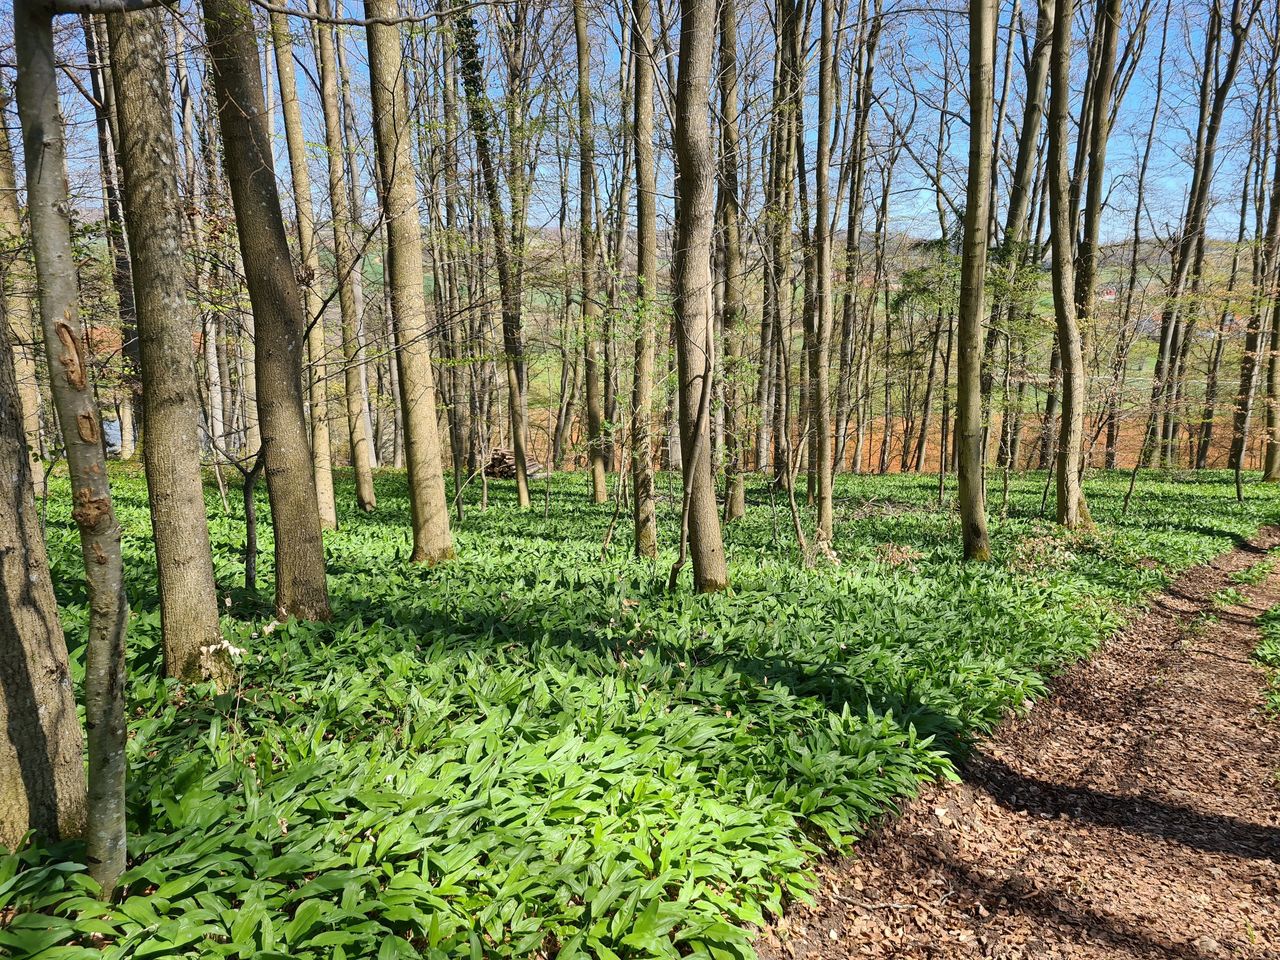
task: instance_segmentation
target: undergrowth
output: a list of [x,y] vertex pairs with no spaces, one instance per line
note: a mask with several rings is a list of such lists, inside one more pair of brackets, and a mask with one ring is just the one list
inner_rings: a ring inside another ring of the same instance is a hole
[[[479,511],[473,486],[464,523],[454,524],[460,560],[431,570],[409,565],[408,504],[403,474],[380,473],[376,514],[357,514],[348,477],[339,484],[341,530],[325,535],[335,616],[327,625],[272,620],[268,534],[256,594],[240,589],[243,525],[235,490],[227,513],[211,488],[209,508],[227,640],[243,650],[236,688],[221,695],[160,680],[154,565],[142,475],[122,468],[112,478],[123,524],[130,600],[130,864],[117,905],[99,902],[73,843],[0,857],[0,950],[18,956],[319,958],[751,956],[751,929],[813,887],[815,858],[851,846],[868,823],[932,780],[949,776],[968,743],[1045,692],[1049,678],[1118,627],[1127,609],[1179,571],[1225,551],[1280,515],[1280,502],[1255,485],[1237,506],[1226,474],[1144,476],[1128,518],[1118,516],[1126,476],[1091,476],[1087,485],[1098,531],[1067,536],[1039,514],[1044,475],[1014,478],[1008,518],[992,518],[993,564],[962,564],[958,520],[929,477],[838,478],[836,562],[806,568],[796,553],[784,502],[760,481],[749,486],[749,515],[726,531],[733,590],[711,597],[664,590],[672,550],[655,562],[632,559],[625,509],[607,558],[599,556],[614,507],[590,505],[583,475],[555,476],[522,513],[509,483],[491,482],[489,510]],[[54,479],[47,535],[78,682],[87,613],[65,479]],[[678,481],[664,476],[660,512],[667,547],[678,524]]]
[[1267,679],[1267,687],[1265,693],[1265,709],[1274,716],[1280,716],[1280,606],[1268,610],[1258,620],[1261,636],[1261,641],[1254,658],[1266,669]]

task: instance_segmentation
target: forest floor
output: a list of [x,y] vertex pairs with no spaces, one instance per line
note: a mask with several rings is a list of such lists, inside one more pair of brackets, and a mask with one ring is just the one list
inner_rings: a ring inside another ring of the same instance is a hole
[[[1127,511],[1128,474],[1091,472],[1087,490],[1097,529],[1069,534],[1054,524],[1045,473],[1017,475],[992,490],[992,563],[965,563],[950,479],[940,503],[936,476],[839,476],[833,561],[804,562],[783,499],[764,477],[749,478],[747,515],[724,529],[732,590],[710,595],[666,587],[681,506],[679,477],[659,477],[662,558],[638,561],[616,504],[594,504],[583,473],[539,480],[535,510],[519,510],[512,482],[492,480],[486,510],[474,484],[454,529],[458,559],[432,568],[409,563],[411,513],[404,471],[378,471],[376,513],[358,511],[350,471],[338,472],[339,528],[325,535],[331,622],[276,621],[271,601],[274,564],[266,489],[258,488],[263,540],[256,581],[244,586],[245,521],[238,489],[224,501],[210,482],[206,505],[225,639],[238,650],[235,684],[223,691],[164,680],[157,576],[145,477],[127,463],[110,471],[129,588],[129,865],[114,903],[100,899],[77,842],[0,852],[0,955],[44,960],[550,958],[747,960],[756,954],[903,957],[1277,957],[1280,811],[1270,779],[1280,764],[1280,726],[1260,716],[1255,654],[1280,674],[1280,611],[1265,618],[1261,650],[1254,622],[1280,595],[1280,488],[1249,475],[1241,503],[1228,472],[1146,473]],[[69,480],[54,472],[45,533],[76,685],[81,685],[89,611]],[[808,914],[793,905],[814,895],[821,905]]]
[[1272,527],[1209,564],[1193,568],[1151,601],[1149,610],[1098,652],[1060,677],[1052,694],[1026,716],[1006,723],[961,765],[962,782],[931,786],[861,842],[854,856],[824,865],[816,905],[795,907],[766,933],[757,947],[765,958],[1098,958],[1279,958],[1280,946],[1280,721],[1264,712],[1264,676],[1252,659],[1260,639],[1260,618],[1280,601],[1280,575],[1263,556],[1280,542],[1280,529]]

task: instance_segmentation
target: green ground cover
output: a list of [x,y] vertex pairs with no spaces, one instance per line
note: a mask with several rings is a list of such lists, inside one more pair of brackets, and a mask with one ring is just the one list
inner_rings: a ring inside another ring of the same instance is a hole
[[[841,477],[837,483],[837,564],[802,565],[782,499],[753,481],[748,516],[727,532],[733,590],[710,597],[664,589],[672,553],[656,564],[632,560],[626,510],[607,558],[599,556],[614,507],[590,505],[583,475],[558,475],[532,511],[518,512],[510,484],[493,482],[488,511],[472,506],[456,531],[460,560],[432,571],[410,566],[404,476],[381,473],[377,514],[356,515],[348,476],[340,479],[341,530],[327,537],[334,622],[274,624],[270,610],[270,536],[265,541],[258,596],[240,589],[242,519],[208,494],[226,637],[243,651],[238,686],[223,694],[176,688],[157,678],[159,626],[143,477],[122,468],[113,479],[123,523],[131,603],[130,865],[117,906],[99,902],[72,845],[0,856],[0,951],[22,956],[345,958],[544,956],[750,956],[751,927],[812,887],[815,858],[853,843],[869,821],[931,780],[951,775],[968,742],[1043,693],[1053,673],[1092,649],[1146,593],[1280,518],[1280,497],[1256,483],[1239,506],[1226,473],[1143,477],[1128,517],[1118,515],[1127,476],[1091,475],[1087,486],[1098,532],[1070,538],[1039,516],[1044,474],[1014,478],[1007,519],[993,518],[993,564],[964,566],[956,514],[936,506],[936,477]],[[69,640],[78,659],[87,617],[65,479],[54,481],[47,531]],[[677,525],[676,479],[664,477],[660,511],[668,543]]]
[[1267,673],[1267,685],[1265,701],[1267,711],[1275,715],[1280,715],[1280,607],[1273,607],[1260,617],[1259,622],[1262,640],[1254,656]]

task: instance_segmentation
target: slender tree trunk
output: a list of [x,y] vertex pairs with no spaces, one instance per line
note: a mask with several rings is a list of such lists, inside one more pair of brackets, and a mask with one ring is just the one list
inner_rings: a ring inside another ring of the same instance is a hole
[[714,354],[710,300],[712,283],[710,257],[714,209],[715,159],[707,118],[711,57],[714,43],[715,7],[700,0],[681,0],[680,56],[673,138],[676,160],[676,211],[673,255],[681,449],[688,545],[693,562],[695,587],[702,593],[724,589],[728,583],[709,446],[709,420]]
[[364,291],[363,262],[363,236],[364,232],[363,197],[355,148],[358,141],[355,125],[355,112],[346,57],[346,47],[342,37],[342,26],[335,26],[335,44],[337,70],[342,108],[342,150],[344,178],[347,187],[350,233],[356,260],[350,276],[355,302],[355,315],[354,342],[357,347],[360,409],[368,444],[370,467],[376,469],[379,465],[378,452],[373,439],[373,414],[374,398],[369,388],[368,334],[366,320],[366,299]]
[[855,340],[859,340],[856,329],[858,284],[861,260],[862,221],[865,205],[866,169],[876,58],[883,19],[880,15],[882,0],[876,0],[873,16],[868,17],[868,0],[860,0],[859,17],[860,42],[857,46],[856,95],[851,121],[853,125],[846,232],[838,377],[835,415],[836,429],[833,469],[843,469],[852,404],[859,393],[861,354],[854,349]]
[[634,67],[634,120],[632,133],[636,176],[637,328],[635,350],[631,429],[633,498],[633,517],[636,555],[643,558],[656,557],[657,549],[652,428],[656,326],[657,266],[656,206],[657,194],[654,152],[654,58],[650,0],[632,0]]
[[1057,422],[1060,397],[1059,389],[1062,367],[1062,358],[1058,336],[1055,332],[1049,359],[1048,390],[1045,401],[1041,434],[1038,449],[1037,470],[1048,470],[1052,463],[1055,446],[1054,433]]
[[721,0],[719,18],[719,80],[721,115],[719,208],[723,241],[724,292],[723,305],[723,363],[726,450],[725,465],[726,484],[724,517],[727,522],[742,517],[745,511],[744,452],[738,405],[739,357],[737,351],[737,338],[746,318],[740,212],[739,156],[740,144],[738,91],[737,12],[735,0]]
[[1196,469],[1203,469],[1207,466],[1212,443],[1216,402],[1227,331],[1232,317],[1233,301],[1239,277],[1241,252],[1245,249],[1252,175],[1255,163],[1259,158],[1261,121],[1260,108],[1254,108],[1253,133],[1244,172],[1236,241],[1234,246],[1226,291],[1227,304],[1222,308],[1214,338],[1206,379],[1204,408],[1198,425],[1194,463]]
[[84,330],[79,314],[76,268],[70,228],[64,135],[57,93],[58,71],[54,50],[52,12],[36,0],[20,0],[15,7],[16,58],[18,67],[17,99],[23,138],[29,213],[42,323],[53,400],[62,429],[73,494],[72,517],[79,531],[90,611],[85,674],[85,712],[88,731],[88,799],[87,854],[90,873],[108,896],[125,866],[125,770],[124,661],[128,608],[124,589],[120,534],[108,483],[99,414],[88,375]]
[[[1140,266],[1142,216],[1145,209],[1145,191],[1163,103],[1165,62],[1170,18],[1171,0],[1167,0],[1162,25],[1161,44],[1157,63],[1155,83],[1155,96],[1144,149],[1139,163],[1134,195],[1135,205],[1130,248],[1128,275],[1123,310],[1124,336],[1126,340],[1118,351],[1115,359],[1112,398],[1109,405],[1107,435],[1107,464],[1110,469],[1115,467],[1120,428],[1120,395],[1124,387],[1131,339],[1136,333],[1130,325],[1134,314],[1134,301]],[[1149,430],[1144,435],[1138,457],[1140,464],[1144,457],[1149,438]]]
[[957,399],[957,424],[959,500],[965,559],[985,562],[990,559],[983,477],[984,453],[981,383],[985,286],[991,183],[991,136],[996,12],[994,0],[973,0],[969,7],[970,41],[969,45],[970,81],[969,169],[966,195],[959,309]]
[[307,326],[308,380],[313,468],[322,529],[337,529],[337,520],[332,474],[332,459],[328,415],[327,365],[322,301],[318,291],[320,260],[315,238],[315,223],[300,103],[292,54],[293,44],[286,15],[273,11],[270,22],[281,95],[281,104],[294,194],[302,288]]
[[199,419],[191,345],[194,327],[188,306],[177,163],[162,10],[154,9],[107,15],[118,118],[123,204],[130,248],[143,386],[144,455],[157,566],[166,675],[185,681],[211,679],[224,686],[232,675],[222,639],[200,464]]
[[[1018,272],[1028,261],[1030,252],[1026,249],[1028,213],[1031,201],[1033,173],[1039,148],[1055,11],[1055,0],[1038,0],[1037,22],[1034,46],[1027,69],[1026,94],[1002,241],[995,255],[1011,289]],[[984,344],[984,362],[981,383],[986,420],[989,424],[994,378],[992,357],[1001,329],[996,319],[1002,305],[998,297],[993,308]],[[1015,296],[1005,297],[1008,317],[1011,324],[1018,308]]]
[[[1260,4],[1258,0],[1234,0],[1230,13],[1224,18],[1221,0],[1213,0],[1210,6],[1201,76],[1200,111],[1186,212],[1174,248],[1165,299],[1152,395],[1152,407],[1144,437],[1142,460],[1146,461],[1158,437],[1162,461],[1167,463],[1171,455],[1176,412],[1173,407],[1178,359],[1183,349],[1182,301],[1192,276],[1198,239],[1203,233],[1210,206],[1210,188],[1215,169],[1216,147],[1228,98],[1246,45],[1248,34]],[[1219,63],[1224,27],[1230,31],[1231,43],[1225,63]],[[1163,416],[1164,427],[1157,433],[1156,420]]]
[[1052,279],[1062,373],[1061,420],[1057,453],[1057,521],[1070,530],[1090,523],[1080,482],[1080,461],[1083,436],[1084,398],[1084,370],[1075,294],[1072,219],[1068,162],[1068,113],[1070,101],[1070,72],[1073,7],[1071,0],[1058,0],[1051,63],[1051,93],[1049,109],[1049,138],[1048,181],[1052,221]]
[[1097,18],[1098,50],[1092,87],[1093,104],[1090,110],[1090,127],[1083,223],[1077,255],[1078,266],[1074,293],[1080,323],[1087,329],[1093,321],[1100,224],[1102,214],[1105,166],[1110,129],[1111,103],[1115,80],[1115,64],[1122,8],[1121,0],[1099,0]]
[[604,434],[604,412],[599,369],[599,341],[602,312],[597,290],[598,246],[594,205],[595,160],[590,73],[590,49],[587,30],[586,0],[574,0],[573,11],[576,38],[579,162],[579,194],[581,266],[581,313],[584,341],[584,368],[589,460],[591,465],[593,497],[595,503],[604,503],[607,499],[606,456]]
[[[484,66],[479,52],[477,31],[474,20],[468,12],[462,12],[453,22],[463,86],[489,211],[490,225],[502,305],[503,346],[508,388],[508,408],[516,470],[517,498],[522,509],[530,506],[527,465],[527,423],[526,372],[517,263],[513,257],[507,217],[503,208],[492,144],[493,110],[485,91]],[[513,209],[512,224],[517,224],[522,209]]]
[[245,0],[202,0],[224,147],[224,160],[238,226],[239,243],[254,315],[257,403],[275,538],[276,606],[278,615],[323,620],[330,616],[322,538],[311,452],[303,410],[301,357],[306,337],[306,316],[289,252],[267,136],[259,59],[251,13]]
[[[367,28],[374,126],[382,188],[381,195],[386,226],[388,259],[386,270],[396,335],[398,370],[405,429],[405,446],[414,541],[413,560],[433,564],[454,557],[443,471],[430,343],[430,329],[423,290],[422,244],[417,185],[410,156],[409,123],[404,62],[398,27],[370,22]],[[398,7],[395,0],[365,0],[365,15],[371,20],[395,17]]]
[[930,360],[927,373],[922,409],[921,425],[917,440],[913,461],[913,468],[917,473],[923,470],[933,407],[938,363],[941,347],[943,311],[938,308],[931,340]]
[[[1268,306],[1264,291],[1269,283],[1275,283],[1277,255],[1280,251],[1280,151],[1276,151],[1273,167],[1270,202],[1260,251],[1255,252],[1254,271],[1255,297],[1246,328],[1246,335],[1241,360],[1240,380],[1233,423],[1233,434],[1229,465],[1238,474],[1243,469],[1260,368],[1264,319]],[[1255,207],[1255,217],[1258,233],[1263,233],[1262,217],[1265,189],[1259,185]],[[1273,54],[1280,51],[1280,30],[1273,41]]]
[[815,230],[817,295],[815,331],[816,335],[814,388],[811,399],[816,451],[817,542],[820,548],[828,547],[834,535],[833,504],[833,450],[831,422],[830,373],[830,350],[833,302],[832,289],[833,280],[830,181],[831,126],[835,103],[835,0],[822,0],[819,51],[819,81],[817,147],[815,167]]
[[117,153],[119,138],[117,111],[107,58],[105,30],[100,17],[82,13],[80,18],[84,35],[95,113],[100,172],[102,178],[107,247],[111,260],[111,278],[117,301],[117,315],[120,326],[121,342],[119,407],[120,459],[132,460],[136,451],[135,409],[141,399],[140,360],[130,254],[120,204],[120,176]]
[[[344,162],[344,141],[338,98],[338,67],[332,25],[321,21],[317,29],[321,97],[325,126],[336,280],[338,285],[344,362],[345,393],[351,460],[355,476],[358,508],[368,513],[377,507],[372,475],[372,457],[366,419],[365,386],[362,381],[363,347],[360,338],[360,306],[356,281],[362,266],[354,243],[351,207]],[[330,17],[330,0],[316,0],[320,18]]]
[[[455,490],[460,490],[466,474],[475,469],[475,445],[472,440],[475,418],[477,384],[466,341],[465,321],[466,313],[462,297],[463,273],[460,218],[461,196],[458,174],[458,137],[459,123],[455,67],[456,53],[447,37],[442,55],[441,80],[444,122],[442,149],[445,211],[444,216],[444,240],[441,245],[447,262],[446,304],[450,351],[449,377],[454,406],[452,445],[454,449]],[[470,395],[465,404],[462,399],[464,383],[470,386]]]
[[[7,322],[16,382],[17,398],[20,405],[23,432],[33,490],[38,494],[44,490],[45,476],[44,463],[41,457],[41,401],[36,362],[38,341],[31,292],[34,288],[30,261],[23,230],[16,180],[14,159],[6,125],[0,122],[0,311],[1,323]],[[7,89],[0,87],[0,114],[8,114],[9,100]]]

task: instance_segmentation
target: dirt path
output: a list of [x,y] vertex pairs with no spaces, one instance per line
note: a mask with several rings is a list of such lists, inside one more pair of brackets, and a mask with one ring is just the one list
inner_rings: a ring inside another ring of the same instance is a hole
[[[1262,676],[1249,659],[1259,640],[1255,618],[1280,601],[1280,571],[1255,587],[1233,584],[1227,574],[1259,562],[1267,549],[1280,543],[1280,529],[1271,528],[1255,541],[1183,576],[1119,637],[1061,679],[1052,694],[1023,719],[1008,723],[965,764],[964,783],[930,788],[859,848],[857,857],[825,867],[817,907],[796,909],[763,936],[758,946],[764,958],[966,958],[1210,960],[1214,958],[1280,958],[1280,724],[1260,715]],[[1215,608],[1214,593],[1234,585],[1250,598],[1247,605]]]

